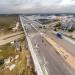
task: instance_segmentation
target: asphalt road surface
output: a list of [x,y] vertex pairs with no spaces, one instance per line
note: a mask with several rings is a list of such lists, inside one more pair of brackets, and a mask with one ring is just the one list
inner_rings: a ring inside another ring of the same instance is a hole
[[[61,39],[56,36],[56,35],[51,33],[49,29],[48,31],[50,32],[45,33],[51,38],[63,48],[67,51],[73,56],[75,57],[75,45],[64,39]],[[36,28],[37,28],[39,32],[40,29],[39,28],[40,24],[37,22],[31,21],[32,25]]]
[[50,32],[45,33],[49,35],[48,36],[52,39],[57,43],[68,52],[75,57],[75,45],[71,43],[70,42],[65,40],[66,39],[61,39],[59,38],[54,34],[49,31]]
[[52,45],[50,45],[43,37],[42,38],[39,34],[35,36],[31,39],[32,41],[33,47],[37,48],[36,47],[36,43],[38,46],[37,50],[39,54],[42,58],[43,59],[45,60],[44,63],[49,75],[75,75],[75,73],[73,69],[66,63],[65,62],[57,52],[55,52],[54,47],[53,49]]
[[[25,23],[25,28],[27,28],[26,31],[27,29],[26,33],[27,31],[28,35],[30,35],[29,38],[30,36],[31,43],[32,41],[33,48],[35,48],[39,54],[39,55],[42,59],[43,60],[45,61],[43,63],[45,64],[43,64],[45,67],[48,73],[48,75],[75,75],[75,70],[70,67],[69,64],[66,63],[56,51],[54,47],[47,42],[42,36],[41,38],[41,35],[37,32],[36,31],[31,25],[32,24],[33,25],[37,28],[37,26],[35,26],[34,22],[33,24],[31,20],[31,23],[29,19],[29,21],[31,24],[30,24],[24,21],[26,18],[23,20],[26,24]],[[61,40],[59,39],[57,39],[57,41],[54,39],[57,38],[52,35],[49,36],[56,41],[57,42]],[[31,37],[31,34],[32,36],[34,31],[36,35],[35,35],[32,37]],[[28,22],[28,19],[27,20]],[[63,43],[64,45],[64,42]]]

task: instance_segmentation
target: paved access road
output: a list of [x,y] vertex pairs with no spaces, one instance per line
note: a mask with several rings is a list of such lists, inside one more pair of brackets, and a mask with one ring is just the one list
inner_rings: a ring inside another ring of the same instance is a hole
[[23,32],[18,32],[14,33],[3,36],[0,37],[0,45],[3,45],[10,42],[20,38],[24,36]]

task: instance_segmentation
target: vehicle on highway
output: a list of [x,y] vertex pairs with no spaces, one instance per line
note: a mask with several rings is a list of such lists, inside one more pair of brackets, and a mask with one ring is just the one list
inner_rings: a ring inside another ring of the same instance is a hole
[[55,35],[58,37],[61,39],[62,39],[62,33],[59,33],[59,32]]
[[42,28],[42,26],[39,26],[39,28]]

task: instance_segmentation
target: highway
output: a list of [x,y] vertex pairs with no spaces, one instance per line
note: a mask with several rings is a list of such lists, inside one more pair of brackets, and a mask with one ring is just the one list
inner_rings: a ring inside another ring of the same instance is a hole
[[[71,43],[70,42],[65,40],[66,39],[62,39],[62,40],[58,38],[55,34],[53,34],[51,30],[49,30],[45,33],[56,42],[66,50],[70,53],[71,53],[71,55],[75,57],[75,45]],[[33,26],[39,30],[41,30],[39,28],[40,24],[36,22],[32,21],[35,23],[30,22],[33,24],[31,25],[35,25]],[[57,23],[59,22],[54,22],[56,23],[52,23],[51,22],[52,26],[56,24]],[[45,30],[44,29],[44,31],[45,31]],[[62,42],[62,43],[61,44],[61,42]]]
[[[62,39],[62,40],[56,36],[56,35],[49,31],[45,33],[56,42],[65,49],[67,50],[65,51],[69,51],[67,52],[71,53],[71,55],[75,57],[75,45],[71,43],[70,42],[65,40],[66,39]],[[59,41],[58,42],[58,40],[59,40]]]
[[[38,22],[34,23],[36,22],[30,20],[31,19],[27,20],[29,19],[25,17],[22,17],[23,23],[25,24],[25,28],[27,28],[26,31],[27,29],[26,33],[27,32],[30,39],[32,43],[32,45],[35,51],[35,49],[36,49],[35,53],[36,51],[36,55],[37,53],[39,58],[40,56],[43,61],[42,64],[44,69],[46,69],[45,72],[46,70],[46,74],[44,75],[75,75],[75,70],[71,68],[71,66],[63,60],[61,56],[57,53],[54,47],[46,41],[47,40],[43,38],[40,34],[41,32],[39,31],[39,27],[40,25],[36,23]],[[58,41],[55,40],[56,36],[54,39],[53,37],[55,36],[48,33],[45,34],[49,34],[50,35],[50,39],[51,37],[54,41],[58,42],[60,40],[58,39],[57,38]],[[38,29],[38,33],[37,31]],[[29,21],[29,24],[28,22]]]
[[46,69],[47,67],[48,73],[50,75],[72,75],[71,72],[71,70],[68,64],[66,64],[64,60],[60,57],[60,55],[56,53],[54,48],[51,46],[53,45],[51,45],[43,38],[39,35],[36,35],[36,36],[32,38],[33,45],[36,49],[36,45],[35,47],[36,43],[38,46],[37,50],[42,58],[42,59],[46,60],[44,62]]

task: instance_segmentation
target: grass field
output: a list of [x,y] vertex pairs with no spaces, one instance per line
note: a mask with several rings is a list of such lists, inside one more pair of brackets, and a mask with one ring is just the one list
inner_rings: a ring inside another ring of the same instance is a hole
[[9,42],[8,44],[6,44],[2,46],[0,46],[0,51],[1,49],[0,56],[1,60],[2,58],[6,58],[15,54],[16,54],[15,49],[14,45],[13,47]]
[[12,31],[11,30],[15,25],[18,19],[18,17],[16,16],[0,16],[0,34],[3,33],[8,33],[8,31]]
[[[29,50],[26,49],[26,45],[25,41],[26,43],[25,39],[26,41],[25,37],[23,37],[19,39],[18,40],[21,46],[21,51],[17,52],[16,50],[15,52],[15,47],[9,43],[5,45],[1,46],[0,45],[0,50],[2,50],[0,53],[0,57],[4,56],[2,57],[7,58],[5,57],[9,58],[7,57],[12,56],[19,55],[19,57],[20,58],[16,59],[16,62],[12,62],[8,65],[10,66],[11,64],[15,64],[16,65],[14,69],[11,71],[8,69],[6,69],[4,64],[0,65],[0,75],[36,75],[34,67],[33,60],[31,59],[31,55],[29,51]],[[28,62],[28,60],[29,60],[29,61]],[[31,63],[30,64],[30,62],[31,62]],[[29,64],[29,65],[28,66],[28,64]],[[5,68],[5,69],[4,70],[4,68]]]

